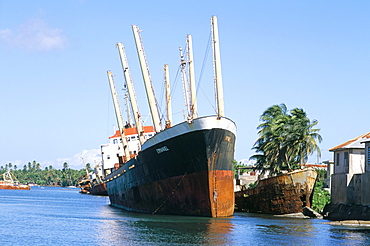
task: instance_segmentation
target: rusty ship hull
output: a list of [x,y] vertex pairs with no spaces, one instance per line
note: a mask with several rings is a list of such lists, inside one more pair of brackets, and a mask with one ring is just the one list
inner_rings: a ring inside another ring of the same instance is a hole
[[28,185],[18,184],[14,184],[5,182],[0,182],[0,189],[17,190],[29,190],[32,188]]
[[226,118],[219,118],[215,116],[210,116],[196,119],[191,122],[184,122],[160,132],[143,144],[142,149],[135,158],[125,163],[117,170],[106,177],[106,183],[111,205],[129,211],[144,213],[159,214],[184,215],[215,217],[223,217],[230,216],[234,213],[233,168],[235,137],[236,128],[235,123]]
[[93,184],[90,190],[90,194],[93,195],[104,196],[108,196],[108,194],[106,184],[105,182],[101,182],[103,183],[99,183]]
[[308,169],[297,170],[278,176],[260,180],[258,184],[255,188],[235,192],[235,202],[237,211],[253,212],[257,212],[271,214],[285,214],[302,212],[305,206],[310,207],[312,199],[312,194],[318,172],[311,168],[306,168]]

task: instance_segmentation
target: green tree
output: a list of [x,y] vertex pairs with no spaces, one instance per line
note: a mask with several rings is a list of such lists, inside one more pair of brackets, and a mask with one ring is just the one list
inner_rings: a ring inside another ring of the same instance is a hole
[[90,163],[86,163],[86,165],[85,166],[88,171],[92,170],[91,169],[91,164]]
[[32,170],[36,170],[36,166],[37,166],[35,159],[32,163]]
[[[35,168],[32,167],[32,163],[30,162],[26,165],[23,166],[23,170],[17,170],[14,165],[13,173],[20,183],[35,183],[39,185],[55,185],[55,184],[63,186],[67,186],[71,185],[78,186],[78,179],[85,174],[85,169],[78,170],[74,170],[69,168],[67,163],[63,164],[63,170],[54,169],[50,166],[44,170],[41,169],[41,165],[35,161]],[[0,168],[0,177],[6,170],[2,165]],[[7,169],[9,166],[9,164],[6,164]]]
[[323,188],[323,185],[324,179],[326,175],[326,170],[320,169],[316,169],[316,170],[318,174],[317,178],[313,192],[312,204],[311,208],[320,213],[322,212],[326,204],[330,203],[330,195],[329,191]]
[[262,123],[257,127],[259,136],[253,147],[253,148],[257,153],[250,158],[256,160],[256,168],[265,172],[268,170],[270,176],[280,173],[283,170],[289,170],[299,168],[301,164],[306,164],[308,157],[316,151],[320,154],[320,150],[317,143],[323,141],[319,133],[319,129],[314,128],[318,123],[315,119],[312,123],[303,109],[296,108],[288,112],[287,108],[285,104],[280,105],[274,105],[268,108],[261,116]]
[[36,171],[40,171],[41,170],[41,166],[40,163],[37,163],[36,166]]
[[[234,172],[234,176],[235,180],[237,177],[239,167],[240,168],[247,167],[241,162],[238,163],[235,159],[233,162]],[[239,172],[240,176],[241,175],[245,172],[245,169],[240,169]]]
[[63,170],[67,170],[69,166],[67,162],[64,162],[63,165]]

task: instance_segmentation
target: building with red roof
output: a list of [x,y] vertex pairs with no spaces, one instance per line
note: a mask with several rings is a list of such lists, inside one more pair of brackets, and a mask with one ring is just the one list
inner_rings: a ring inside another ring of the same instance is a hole
[[[333,152],[334,160],[334,172],[331,177],[331,203],[370,205],[370,191],[367,186],[370,182],[370,166],[369,152],[370,132],[368,132],[343,143],[328,150]],[[367,152],[367,155],[364,153]]]

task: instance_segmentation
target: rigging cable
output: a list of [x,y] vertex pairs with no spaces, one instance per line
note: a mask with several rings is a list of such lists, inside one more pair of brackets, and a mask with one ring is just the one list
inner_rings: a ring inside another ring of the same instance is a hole
[[215,107],[206,94],[200,86],[200,85],[202,81],[203,76],[205,68],[205,65],[208,59],[209,53],[210,53],[211,41],[212,36],[211,33],[210,33],[206,49],[204,57],[200,74],[197,87],[197,96],[198,94],[199,89],[200,89],[211,106],[214,110],[216,114],[217,112],[217,111]]

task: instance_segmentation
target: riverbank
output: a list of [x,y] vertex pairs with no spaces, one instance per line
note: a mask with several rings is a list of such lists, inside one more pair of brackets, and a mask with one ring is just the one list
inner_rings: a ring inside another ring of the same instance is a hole
[[349,220],[356,221],[354,220],[363,221],[370,221],[370,207],[361,205],[351,204],[330,203],[326,205],[323,211],[324,217],[326,219],[333,221],[340,221]]
[[323,222],[323,224],[336,225],[354,226],[365,226],[370,227],[370,221],[356,220],[348,220],[344,221],[333,221]]

